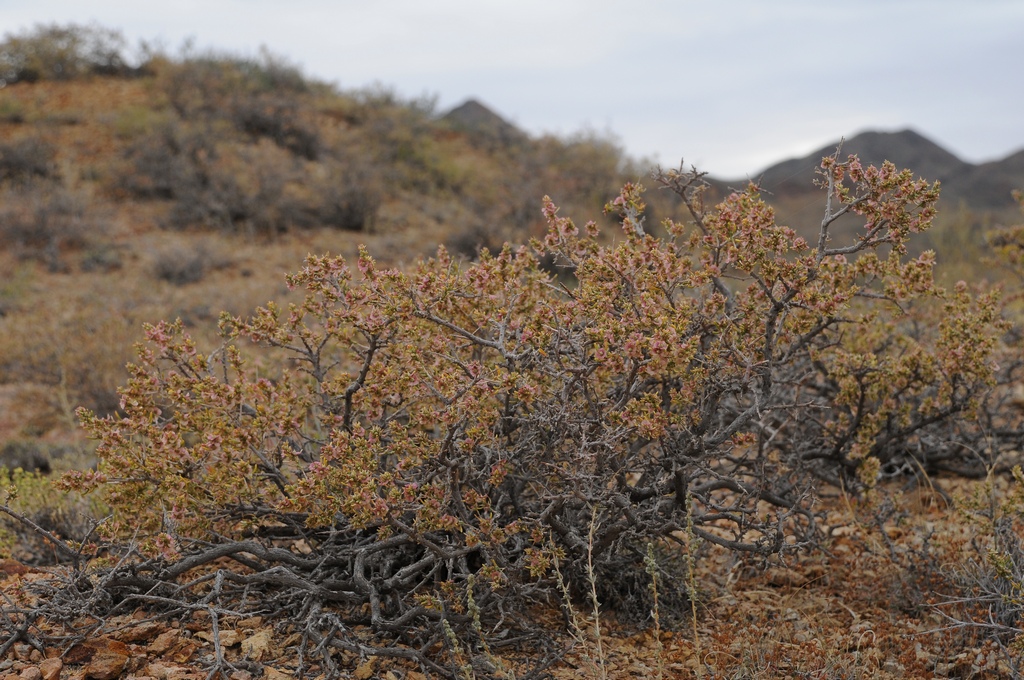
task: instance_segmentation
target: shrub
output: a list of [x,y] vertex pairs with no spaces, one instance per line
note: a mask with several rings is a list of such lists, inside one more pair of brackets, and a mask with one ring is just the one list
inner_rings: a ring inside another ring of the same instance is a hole
[[228,264],[227,260],[207,242],[200,241],[192,244],[167,248],[162,250],[154,256],[153,267],[154,273],[157,278],[179,286],[199,282],[212,270],[223,268]]
[[175,248],[161,252],[154,260],[154,273],[157,278],[179,286],[201,281],[205,276],[210,265],[210,261],[206,252],[200,249]]
[[0,243],[11,250],[20,258],[42,261],[52,272],[65,271],[67,266],[63,259],[63,251],[68,248],[82,248],[104,232],[104,224],[89,212],[87,199],[81,194],[50,183],[34,182],[15,189],[4,191],[0,196],[3,206],[0,210]]
[[217,118],[231,113],[235,101],[274,94],[280,97],[292,98],[315,89],[314,84],[305,78],[299,69],[281,58],[265,50],[255,59],[213,52],[195,54],[187,47],[180,60],[165,63],[158,77],[158,85],[167,98],[173,110],[184,120],[209,117]]
[[231,233],[270,235],[286,231],[289,224],[288,206],[284,199],[285,188],[292,174],[292,166],[286,153],[269,144],[240,149],[236,153],[196,158],[193,177],[199,180],[197,184],[183,185],[168,218],[168,225],[175,228],[196,226]]
[[63,556],[59,555],[55,543],[22,522],[6,514],[9,509],[29,520],[39,529],[60,541],[79,542],[88,538],[102,513],[102,507],[96,504],[94,499],[85,499],[77,494],[60,493],[53,488],[50,478],[40,472],[0,467],[0,492],[3,496],[0,513],[0,556],[15,558],[29,564],[48,565],[60,562]]
[[93,74],[108,76],[125,76],[133,72],[125,57],[125,40],[119,31],[92,26],[50,24],[38,26],[33,30],[17,35],[7,34],[0,46],[0,82],[7,84],[45,80],[70,80]]
[[155,133],[136,141],[127,152],[127,164],[122,174],[124,188],[136,197],[173,200],[165,225],[175,229],[196,227],[228,232],[271,235],[296,227],[329,227],[357,231],[371,229],[382,201],[383,194],[379,168],[365,155],[352,151],[346,153],[336,152],[316,163],[299,161],[281,140],[258,141],[254,144],[228,143],[216,140],[211,128],[192,128],[172,122]]
[[79,446],[68,444],[55,444],[29,439],[12,439],[0,446],[0,467],[10,470],[20,469],[30,472],[50,473],[59,470],[66,470],[73,467],[82,467],[81,463],[87,457]]
[[[970,540],[959,560],[947,566],[947,573],[962,592],[939,604],[938,608],[948,621],[947,628],[966,630],[995,642],[1014,677],[1024,671],[1021,661],[1024,653],[1024,540],[1024,472],[1019,464],[1012,467],[1006,477],[995,474],[1019,456],[991,459],[984,484],[971,495],[958,498],[957,508],[972,529]],[[1020,301],[1022,297],[1021,266],[1024,262],[1024,225],[989,232],[988,239],[994,256],[988,263],[1007,268],[1016,280],[1007,297],[1006,316],[1015,323],[1006,337],[1009,346],[999,370],[999,386],[989,398],[983,417],[984,427],[998,437],[1017,440],[1016,454],[1020,452],[1019,442],[1024,441],[1021,375],[1023,363]],[[1024,210],[1024,194],[1016,192],[1014,196]]]
[[172,229],[200,228],[228,232],[269,235],[285,231],[291,222],[299,219],[297,209],[286,200],[285,189],[294,176],[294,159],[286,152],[269,143],[241,146],[218,143],[212,129],[192,129],[176,124],[170,124],[157,133],[141,139],[127,151],[128,164],[122,174],[124,188],[133,195],[142,198],[172,199],[173,203],[164,223]]
[[[986,235],[988,244],[994,253],[994,262],[1010,274],[1011,278],[1018,284],[1015,293],[1019,299],[1022,294],[1024,279],[1024,225],[1019,225],[1015,227],[991,231]],[[1014,197],[1024,212],[1024,192],[1014,192]]]
[[58,173],[55,162],[55,148],[44,139],[37,137],[27,137],[15,141],[0,144],[0,183],[8,183],[23,184],[38,179],[57,179]]
[[[99,469],[65,476],[65,488],[99,492],[113,510],[106,537],[135,537],[149,561],[136,563],[114,600],[161,595],[180,602],[208,595],[176,581],[191,569],[228,556],[246,567],[220,601],[239,607],[253,587],[267,590],[274,611],[289,611],[328,665],[327,649],[410,656],[437,672],[456,672],[462,653],[482,654],[510,628],[531,629],[525,606],[558,597],[559,581],[582,593],[597,579],[607,603],[641,590],[646,561],[649,542],[702,541],[754,555],[788,553],[818,544],[816,490],[824,478],[855,492],[873,486],[884,467],[912,457],[923,466],[957,464],[992,433],[971,425],[993,383],[1001,322],[995,296],[939,289],[932,281],[932,256],[904,257],[906,241],[930,225],[938,190],[887,163],[879,169],[832,157],[821,164],[827,212],[814,247],[777,223],[754,187],[731,195],[711,212],[700,209],[701,175],[674,170],[657,176],[693,210],[691,224],[666,222],[664,239],[645,233],[641,187],[629,184],[607,208],[621,219],[622,237],[609,244],[591,222],[581,231],[547,199],[542,209],[549,229],[544,241],[460,264],[443,251],[408,272],[380,269],[364,249],[352,269],[340,258],[312,256],[288,284],[305,291],[305,300],[284,310],[271,303],[249,319],[222,317],[227,344],[211,354],[200,353],[179,322],[152,325],[121,397],[122,415],[80,414],[101,459]],[[865,224],[859,238],[849,245],[832,245],[828,226],[843,213],[857,213]],[[533,252],[555,255],[575,272],[574,286],[555,286]],[[243,356],[243,339],[264,346],[277,356],[277,370]],[[454,630],[465,649],[437,651]],[[390,639],[357,637],[356,624]],[[301,544],[303,557],[281,547]]]
[[10,97],[4,97],[0,99],[0,122],[11,124],[21,124],[26,121],[26,117],[23,105],[17,100]]
[[481,223],[464,228],[450,237],[445,246],[453,255],[473,259],[484,249],[494,252],[500,251],[502,246],[498,236],[495,232]]
[[1016,674],[1022,671],[1021,661],[1024,650],[1024,541],[1020,538],[1024,525],[1024,472],[1017,466],[1013,469],[1009,489],[996,490],[1000,480],[990,478],[973,496],[959,499],[958,508],[974,531],[972,538],[960,561],[947,567],[952,581],[960,587],[963,594],[939,604],[938,608],[948,619],[950,628],[969,629],[995,641]]
[[307,179],[303,184],[305,191],[302,196],[293,196],[289,212],[294,216],[293,221],[301,227],[329,227],[350,231],[372,231],[383,200],[384,193],[380,170],[369,158],[353,153],[340,158],[334,158],[324,164],[323,172]]
[[109,272],[119,270],[123,267],[122,249],[115,245],[99,243],[83,252],[79,265],[82,272]]
[[29,314],[21,313],[10,316],[0,328],[0,382],[19,385],[18,400],[26,404],[37,401],[39,410],[48,412],[40,434],[57,425],[74,425],[74,407],[85,405],[98,412],[108,414],[118,409],[117,387],[126,377],[124,366],[130,356],[130,349],[135,327],[123,310],[112,311],[108,300],[99,305],[94,301],[79,300],[76,307],[64,310],[53,304],[37,304]]
[[216,158],[216,147],[212,135],[187,131],[182,125],[170,123],[159,127],[127,147],[125,155],[130,164],[121,175],[119,184],[135,197],[144,198],[176,199],[184,201],[194,200],[195,194],[209,179],[204,173],[204,160]]
[[321,144],[320,137],[315,125],[303,119],[303,115],[296,100],[275,96],[264,95],[238,98],[233,105],[232,110],[233,121],[239,130],[255,138],[268,138],[281,147],[287,149],[297,156],[310,160],[317,160],[321,152]]

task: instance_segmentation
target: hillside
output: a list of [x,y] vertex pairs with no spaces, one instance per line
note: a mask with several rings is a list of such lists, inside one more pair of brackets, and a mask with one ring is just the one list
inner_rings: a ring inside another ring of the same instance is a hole
[[116,69],[103,48],[71,64],[63,46],[79,33],[102,46],[111,37],[99,29],[51,29],[17,44],[26,66],[13,63],[19,51],[4,52],[7,85],[0,89],[0,341],[0,444],[54,446],[75,434],[73,408],[82,404],[106,413],[117,407],[116,386],[126,378],[124,367],[144,322],[179,317],[213,343],[219,311],[242,313],[281,294],[285,274],[296,269],[309,252],[352,254],[365,242],[383,262],[407,263],[434,254],[441,243],[460,258],[473,258],[482,246],[497,251],[505,241],[521,244],[542,233],[541,199],[548,193],[568,211],[607,223],[601,208],[623,182],[642,175],[611,141],[594,136],[529,138],[479,103],[471,101],[444,116],[427,100],[406,100],[387,90],[344,91],[310,79],[278,57],[244,58],[208,53],[179,59],[153,53],[144,64]]

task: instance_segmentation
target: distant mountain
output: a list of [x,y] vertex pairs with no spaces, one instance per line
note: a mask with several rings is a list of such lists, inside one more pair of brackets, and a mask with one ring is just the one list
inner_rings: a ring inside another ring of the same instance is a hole
[[1012,190],[1024,190],[1024,149],[1004,159],[973,166],[965,173],[952,179],[942,187],[947,198],[954,197],[965,202],[971,207],[1000,209],[1012,205],[1011,194]]
[[[907,129],[896,132],[863,132],[842,143],[841,156],[856,154],[862,162],[877,165],[888,159],[900,168],[908,168],[917,175],[931,181],[938,180],[942,185],[942,201],[946,206],[964,203],[972,209],[1002,211],[1015,206],[1010,193],[1014,189],[1024,189],[1024,149],[1002,160],[976,165],[964,161],[914,130]],[[783,161],[750,176],[752,180],[759,181],[763,189],[779,199],[794,198],[817,191],[812,184],[822,157],[833,154],[841,142],[837,141],[803,157]],[[718,188],[743,186],[747,179],[730,181],[715,180],[711,183]]]
[[447,123],[454,129],[478,140],[489,140],[502,144],[511,144],[523,142],[528,139],[528,135],[476,99],[469,99],[441,116],[441,120]]

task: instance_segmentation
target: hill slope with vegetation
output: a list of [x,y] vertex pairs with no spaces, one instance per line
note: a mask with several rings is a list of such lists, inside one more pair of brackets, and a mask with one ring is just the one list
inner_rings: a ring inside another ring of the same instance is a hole
[[72,419],[68,405],[83,404],[107,413],[117,406],[116,386],[126,378],[123,367],[142,322],[181,316],[191,325],[211,321],[222,309],[240,313],[279,294],[284,274],[296,268],[308,252],[354,253],[358,243],[367,243],[386,260],[409,263],[444,244],[456,255],[473,258],[481,246],[497,251],[505,241],[522,243],[542,233],[541,198],[550,193],[569,208],[602,220],[601,207],[623,182],[642,173],[612,142],[595,136],[532,139],[506,124],[482,127],[439,115],[430,100],[405,100],[386,90],[348,92],[305,78],[298,69],[267,53],[252,59],[214,54],[144,54],[131,65],[117,33],[86,27],[48,27],[7,40],[0,64],[7,85],[0,92],[0,255],[6,275],[0,287],[0,380],[9,403],[23,425],[4,424],[1,439],[42,436]]

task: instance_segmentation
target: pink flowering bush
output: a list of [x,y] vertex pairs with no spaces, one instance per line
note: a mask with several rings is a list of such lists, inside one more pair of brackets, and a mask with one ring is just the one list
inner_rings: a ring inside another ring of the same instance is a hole
[[[364,250],[352,266],[341,258],[313,255],[287,282],[306,296],[286,309],[270,303],[248,319],[223,317],[224,347],[201,353],[178,322],[150,326],[117,415],[101,418],[81,411],[86,430],[98,441],[99,469],[65,477],[66,487],[99,493],[114,513],[102,529],[108,542],[136,541],[139,563],[119,583],[126,600],[163,591],[184,598],[179,576],[225,556],[239,565],[221,594],[237,603],[251,587],[268,589],[267,606],[294,612],[313,645],[414,656],[436,669],[449,662],[428,649],[452,642],[445,630],[481,644],[510,628],[525,628],[522,613],[529,602],[556,596],[553,561],[574,585],[584,581],[591,558],[605,602],[622,606],[646,592],[643,558],[649,541],[706,542],[761,555],[813,547],[823,535],[814,500],[823,483],[865,490],[886,475],[909,469],[972,471],[1004,446],[983,431],[986,406],[1000,375],[996,361],[1004,328],[997,294],[936,287],[931,252],[908,258],[906,244],[933,218],[938,189],[887,163],[879,169],[832,157],[821,164],[825,210],[817,243],[808,243],[776,220],[754,186],[706,210],[699,173],[669,170],[655,177],[689,206],[692,221],[663,223],[661,239],[644,222],[643,189],[631,183],[607,208],[621,217],[622,234],[602,235],[592,221],[581,230],[546,198],[547,237],[529,247],[505,248],[467,264],[443,251],[407,271],[380,268]],[[864,223],[856,241],[838,244],[830,239],[831,224],[848,213]],[[358,641],[344,630],[361,623],[405,646]],[[557,279],[537,264],[547,255],[567,272]]]

